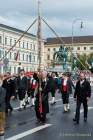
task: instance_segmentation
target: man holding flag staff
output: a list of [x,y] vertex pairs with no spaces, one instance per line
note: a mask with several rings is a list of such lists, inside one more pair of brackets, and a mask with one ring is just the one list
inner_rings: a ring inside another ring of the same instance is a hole
[[39,74],[39,78],[37,88],[36,98],[35,103],[35,107],[36,115],[38,123],[43,123],[43,125],[46,121],[46,114],[49,113],[49,107],[48,98],[48,94],[49,90],[48,92],[49,86],[47,78],[47,73],[48,72],[44,71]]

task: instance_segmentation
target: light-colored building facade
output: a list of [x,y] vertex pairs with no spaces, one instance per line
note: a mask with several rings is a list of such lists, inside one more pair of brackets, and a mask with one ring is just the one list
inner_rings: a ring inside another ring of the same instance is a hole
[[[74,37],[73,41],[73,45],[72,42],[72,37],[62,37],[62,39],[64,42],[64,46],[68,48],[70,49],[68,50],[73,50],[71,51],[73,52],[69,51],[69,55],[72,53],[76,55],[79,54],[87,54],[87,55],[91,53],[93,53],[93,36],[77,36],[79,37]],[[45,47],[45,51],[46,55],[44,56],[46,56],[45,61],[46,59],[46,66],[47,68],[51,67],[53,60],[53,56],[55,51],[58,51],[61,45],[62,45],[61,41],[57,38],[49,38],[46,40]]]
[[[17,73],[18,71],[18,67],[25,68],[23,69],[27,72],[28,71],[37,71],[38,67],[38,51],[37,38],[36,36],[29,33],[26,33],[24,36],[16,45],[7,55],[6,58],[8,58],[9,62],[8,67],[7,69],[12,73]],[[0,60],[8,51],[15,43],[23,33],[23,31],[6,25],[0,24]],[[4,73],[4,65],[3,61],[0,61],[0,73]],[[44,67],[43,64],[44,64],[43,60],[44,60],[42,55],[42,67]],[[16,61],[15,59],[17,55],[18,53],[18,58]],[[42,43],[42,48],[44,48],[44,43]]]

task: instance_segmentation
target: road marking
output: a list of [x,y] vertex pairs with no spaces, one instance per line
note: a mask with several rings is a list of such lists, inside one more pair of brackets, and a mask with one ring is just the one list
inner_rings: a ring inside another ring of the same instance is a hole
[[32,134],[39,131],[51,126],[53,125],[51,124],[44,124],[46,125],[39,126],[30,130],[24,132],[14,136],[6,139],[7,140],[17,140]]

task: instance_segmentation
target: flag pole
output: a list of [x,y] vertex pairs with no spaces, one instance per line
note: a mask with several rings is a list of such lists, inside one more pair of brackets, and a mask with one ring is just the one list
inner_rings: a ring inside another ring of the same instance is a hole
[[41,71],[42,57],[41,59],[42,53],[41,51],[42,47],[42,39],[41,26],[41,19],[40,6],[41,2],[42,1],[38,0],[38,26],[37,35],[38,49],[38,65],[39,79],[39,86],[38,84],[39,88],[38,86],[39,90],[39,111],[42,116],[42,97],[41,90],[42,92],[41,83]]
[[42,1],[38,0],[38,29],[37,33],[38,47],[38,64],[39,62],[38,69],[40,73],[41,69],[41,55],[42,57],[41,52],[42,47],[41,49],[42,45],[42,39],[41,26],[41,19],[40,6],[41,2]]

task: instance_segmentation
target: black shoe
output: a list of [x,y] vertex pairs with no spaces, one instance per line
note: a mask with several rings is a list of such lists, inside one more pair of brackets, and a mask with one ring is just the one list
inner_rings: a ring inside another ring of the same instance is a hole
[[37,125],[41,123],[41,120],[38,119],[36,122]]
[[67,113],[69,111],[65,111],[64,109],[63,113]]
[[79,121],[75,118],[73,118],[74,125],[75,124],[79,124]]
[[13,109],[14,108],[10,108],[10,113],[12,113]]
[[26,105],[24,105],[24,109],[26,109]]
[[68,108],[68,112],[71,112],[70,108],[69,110]]
[[56,100],[55,102],[51,103],[51,105],[55,105],[56,104]]
[[34,107],[36,105],[31,105],[31,107]]
[[24,102],[28,105],[29,105],[29,102],[28,101]]
[[76,120],[77,119],[73,118],[73,121],[76,122]]
[[19,107],[18,111],[22,111],[24,109],[20,108]]
[[79,123],[79,121],[76,121],[75,120],[74,125],[78,125]]
[[43,121],[42,120],[41,125],[45,125],[46,123],[46,121]]
[[8,114],[8,110],[6,110],[5,113]]
[[87,122],[87,118],[84,118],[84,122]]
[[23,109],[25,110],[26,109],[26,105],[23,105]]

